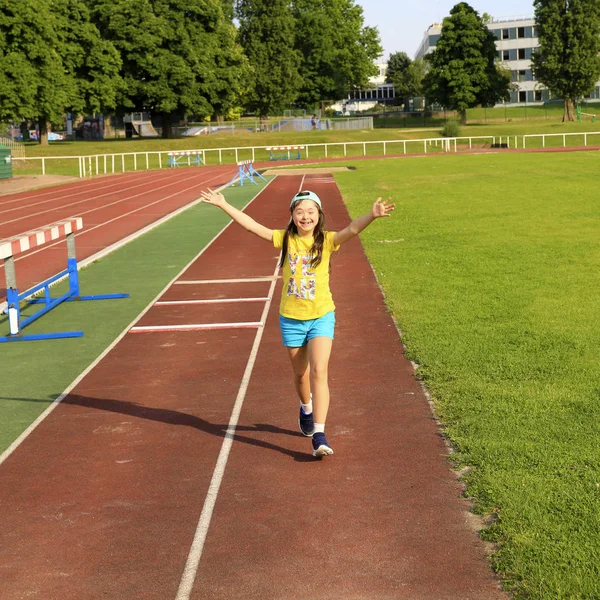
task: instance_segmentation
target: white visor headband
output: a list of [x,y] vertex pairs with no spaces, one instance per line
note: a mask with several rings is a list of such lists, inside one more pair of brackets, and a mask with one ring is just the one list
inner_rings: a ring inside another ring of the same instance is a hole
[[292,206],[295,202],[303,200],[309,200],[314,201],[322,210],[322,204],[320,199],[317,194],[311,191],[305,190],[297,193],[292,199],[290,206]]

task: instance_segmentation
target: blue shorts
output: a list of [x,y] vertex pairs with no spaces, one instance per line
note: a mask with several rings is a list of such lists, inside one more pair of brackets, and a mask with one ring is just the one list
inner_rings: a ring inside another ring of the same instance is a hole
[[327,337],[334,340],[335,312],[332,311],[319,318],[311,320],[300,320],[288,318],[280,315],[280,327],[284,346],[296,348],[304,346],[311,339],[317,337]]

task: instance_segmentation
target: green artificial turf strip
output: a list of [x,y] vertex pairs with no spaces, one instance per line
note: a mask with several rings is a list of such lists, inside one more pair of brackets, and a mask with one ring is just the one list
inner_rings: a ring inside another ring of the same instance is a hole
[[[2,367],[0,390],[0,453],[6,449],[116,338],[176,275],[207,245],[229,220],[223,212],[207,204],[198,204],[102,259],[80,270],[80,288],[82,295],[130,292],[131,298],[124,299],[63,303],[24,329],[25,334],[83,330],[84,337],[37,341],[10,342],[0,344]],[[231,187],[224,192],[229,202],[241,209],[265,185],[260,181],[258,186]],[[52,296],[57,297],[69,290],[65,282],[51,288]],[[8,334],[8,325],[4,314],[0,320],[0,335]],[[24,309],[24,316],[38,309],[38,305]]]
[[353,216],[366,212],[376,196],[391,196],[398,205],[393,217],[373,223],[361,236],[406,344],[408,357],[420,365],[417,372],[431,393],[439,417],[456,450],[453,459],[457,467],[471,467],[464,479],[477,511],[491,517],[492,524],[481,535],[498,545],[492,563],[515,598],[554,600],[599,598],[600,570],[600,340],[599,331],[600,251],[597,153],[556,154],[453,156],[356,163],[357,171],[334,174]]

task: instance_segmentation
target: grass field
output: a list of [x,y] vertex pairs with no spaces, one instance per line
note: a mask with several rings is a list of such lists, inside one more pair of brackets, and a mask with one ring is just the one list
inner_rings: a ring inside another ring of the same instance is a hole
[[489,518],[490,526],[482,535],[498,545],[492,563],[517,599],[598,599],[600,575],[600,379],[598,321],[600,246],[598,232],[597,155],[583,153],[564,155],[449,156],[356,164],[358,171],[335,174],[353,216],[365,212],[376,195],[391,195],[398,204],[396,214],[384,223],[378,222],[363,233],[363,243],[384,290],[388,304],[402,330],[409,357],[420,365],[418,373],[431,393],[437,411],[456,450],[454,457],[457,468],[468,467],[464,479],[477,511]]

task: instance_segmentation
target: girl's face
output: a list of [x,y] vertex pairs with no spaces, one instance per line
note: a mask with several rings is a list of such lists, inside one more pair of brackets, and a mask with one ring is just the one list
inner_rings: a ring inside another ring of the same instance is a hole
[[311,200],[302,200],[301,202],[297,203],[292,212],[292,219],[297,228],[299,236],[311,236],[319,221],[319,210],[317,204]]

